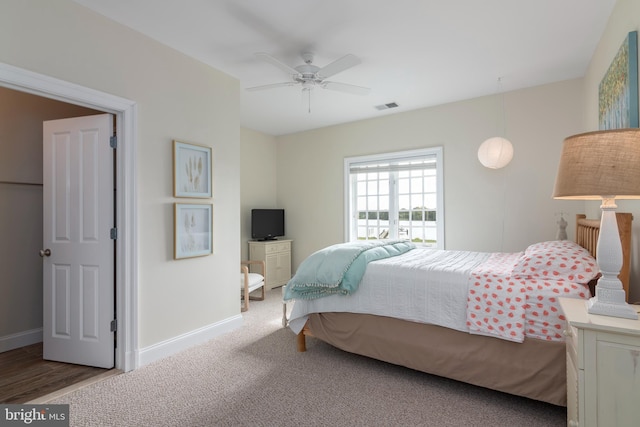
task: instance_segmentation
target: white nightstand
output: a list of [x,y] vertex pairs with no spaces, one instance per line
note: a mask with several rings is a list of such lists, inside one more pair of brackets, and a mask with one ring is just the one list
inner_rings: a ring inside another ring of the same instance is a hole
[[[578,299],[560,298],[560,303],[568,324],[565,331],[567,346],[567,414],[569,426],[640,426],[640,321],[599,315],[592,315],[587,313],[587,301]],[[640,306],[632,306],[638,311]]]

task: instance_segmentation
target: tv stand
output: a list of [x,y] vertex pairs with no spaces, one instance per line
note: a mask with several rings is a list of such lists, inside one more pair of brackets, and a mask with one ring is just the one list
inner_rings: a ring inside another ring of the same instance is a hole
[[249,259],[254,260],[265,261],[266,267],[266,285],[267,289],[272,289],[286,284],[291,279],[291,250],[292,240],[272,240],[249,241]]

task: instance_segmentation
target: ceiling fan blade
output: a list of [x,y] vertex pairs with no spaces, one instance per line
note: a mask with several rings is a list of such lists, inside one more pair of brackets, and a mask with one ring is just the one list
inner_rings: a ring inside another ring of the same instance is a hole
[[347,54],[317,71],[317,75],[323,78],[327,78],[332,76],[345,70],[361,63],[361,60],[353,54]]
[[263,52],[254,53],[256,57],[272,64],[279,68],[288,74],[294,76],[300,75],[300,73],[295,69],[284,63],[272,56]]
[[246,88],[245,90],[248,91],[256,91],[275,88],[281,87],[292,86],[293,86],[299,83],[296,82],[291,81],[293,82],[287,82],[271,84],[264,85]]
[[323,88],[331,90],[339,91],[352,94],[365,96],[369,94],[371,90],[370,88],[353,85],[349,84],[334,82],[323,82],[322,85]]

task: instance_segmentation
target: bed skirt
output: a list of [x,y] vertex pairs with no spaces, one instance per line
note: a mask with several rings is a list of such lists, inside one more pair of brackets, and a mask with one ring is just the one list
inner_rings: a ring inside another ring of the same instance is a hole
[[311,314],[307,325],[313,336],[343,350],[428,373],[515,395],[521,396],[566,407],[566,351],[564,342],[554,342],[527,338],[522,344],[485,336],[475,335],[437,326],[366,314],[342,313]]

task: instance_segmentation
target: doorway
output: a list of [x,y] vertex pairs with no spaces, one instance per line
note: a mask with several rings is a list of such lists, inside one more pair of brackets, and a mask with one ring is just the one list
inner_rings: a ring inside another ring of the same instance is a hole
[[111,375],[118,374],[115,370],[43,360],[43,343],[41,342],[0,353],[0,404],[21,404],[48,399],[52,393],[62,394],[63,389],[69,390],[91,382],[95,382]]
[[116,184],[118,189],[117,194],[116,224],[118,224],[118,237],[116,241],[116,270],[115,275],[116,297],[115,310],[118,321],[117,328],[115,364],[117,369],[125,372],[137,368],[137,305],[136,300],[137,286],[136,215],[135,186],[135,118],[136,106],[134,102],[108,94],[1,63],[0,64],[0,86],[18,91],[27,93],[115,115],[117,124],[116,132],[120,141],[121,147],[117,152]]
[[[0,199],[4,208],[0,213],[0,232],[5,238],[0,243],[0,251],[13,254],[0,261],[4,277],[0,284],[0,292],[5,297],[0,303],[0,309],[3,313],[0,325],[0,337],[15,336],[2,340],[0,351],[0,403],[21,403],[102,373],[104,370],[72,364],[51,362],[43,359],[43,288],[43,272],[42,263],[35,255],[42,246],[43,234],[43,193],[42,120],[47,119],[59,120],[64,118],[94,116],[102,112],[0,87],[0,114],[5,119],[0,127],[4,136],[0,149],[2,156],[11,157],[2,164],[2,179],[0,183]],[[113,197],[111,190],[107,197]]]

